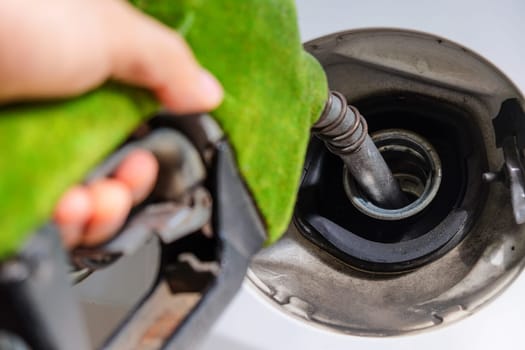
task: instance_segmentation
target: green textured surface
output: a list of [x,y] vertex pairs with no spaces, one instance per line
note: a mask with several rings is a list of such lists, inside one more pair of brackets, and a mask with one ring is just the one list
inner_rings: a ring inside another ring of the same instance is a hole
[[157,105],[149,94],[143,91],[113,84],[109,84],[80,98],[46,103],[7,106],[0,110],[0,214],[1,220],[0,247],[0,257],[12,254],[25,240],[28,235],[49,219],[54,205],[61,194],[72,184],[82,179],[97,162],[126,138],[129,134],[140,122],[157,109]]
[[[290,0],[236,0],[214,1],[192,0],[181,1],[155,0],[134,0],[134,4],[171,27],[178,29],[186,38],[201,63],[218,77],[225,89],[225,101],[212,115],[219,121],[234,147],[240,169],[266,222],[269,236],[268,243],[275,241],[285,230],[291,215],[303,162],[310,127],[320,114],[328,93],[324,73],[318,63],[302,49],[298,32],[294,2]],[[0,214],[3,219],[0,240],[0,256],[13,253],[33,230],[47,220],[58,197],[68,186],[82,178],[90,168],[120,142],[144,118],[157,108],[155,103],[143,92],[108,84],[99,90],[73,100],[34,105],[14,106],[0,110]]]

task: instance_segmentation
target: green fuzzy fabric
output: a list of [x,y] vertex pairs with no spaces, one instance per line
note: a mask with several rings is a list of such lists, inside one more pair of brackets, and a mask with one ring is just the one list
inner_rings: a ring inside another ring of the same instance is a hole
[[54,206],[62,193],[71,185],[82,180],[89,170],[128,136],[139,123],[158,109],[158,105],[150,95],[143,91],[114,84],[108,84],[102,88],[76,99],[35,104],[14,105],[0,109],[0,216],[2,216],[0,238],[0,259],[14,254],[30,235],[50,218]]
[[[290,0],[233,0],[215,1],[193,0],[132,0],[134,4],[144,11],[177,30],[186,38],[200,63],[217,76],[225,90],[225,101],[212,114],[221,125],[234,148],[240,170],[264,218],[268,232],[268,243],[277,240],[285,230],[292,213],[311,125],[320,115],[328,94],[325,75],[318,63],[302,49],[298,32],[294,2]],[[91,168],[127,137],[135,127],[157,109],[158,105],[149,94],[143,91],[114,84],[107,84],[97,90],[75,99],[42,103],[7,106],[0,110],[0,213],[2,220],[0,238],[0,257],[11,255],[17,251],[31,233],[49,219],[56,201],[67,187],[83,178]]]

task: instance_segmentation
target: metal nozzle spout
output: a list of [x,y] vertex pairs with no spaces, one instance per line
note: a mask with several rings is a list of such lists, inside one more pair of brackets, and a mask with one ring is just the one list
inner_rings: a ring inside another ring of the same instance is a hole
[[325,142],[328,149],[342,159],[347,169],[369,199],[377,205],[385,209],[397,209],[409,204],[407,199],[382,156],[368,134],[368,128],[365,120],[356,108],[347,104],[346,98],[338,92],[332,91],[322,114],[311,130]]

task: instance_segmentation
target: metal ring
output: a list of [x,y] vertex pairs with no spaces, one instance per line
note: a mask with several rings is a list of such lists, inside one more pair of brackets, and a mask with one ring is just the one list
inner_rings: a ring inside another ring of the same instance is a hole
[[[393,221],[405,219],[419,213],[427,207],[435,197],[440,187],[442,175],[441,162],[437,153],[430,143],[420,136],[410,131],[399,129],[389,129],[375,133],[371,135],[372,139],[376,144],[380,152],[397,147],[398,151],[403,149],[416,155],[422,159],[427,169],[424,189],[419,197],[411,203],[404,207],[397,209],[386,209],[379,207],[367,199],[345,167],[343,177],[343,183],[346,194],[354,206],[365,215],[381,220]],[[396,174],[394,170],[394,178]]]

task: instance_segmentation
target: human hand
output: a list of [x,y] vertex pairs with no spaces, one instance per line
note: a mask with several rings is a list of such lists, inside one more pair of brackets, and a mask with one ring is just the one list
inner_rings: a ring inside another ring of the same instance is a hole
[[[150,89],[166,108],[178,113],[190,113],[210,110],[218,106],[222,99],[222,90],[215,78],[197,63],[186,43],[177,33],[139,12],[126,2],[117,0],[3,0],[0,5],[0,103],[32,99],[74,96],[95,88],[108,79],[116,80]],[[54,216],[66,245],[70,248],[80,244],[95,245],[109,238],[123,223],[132,205],[142,201],[152,188],[159,168],[152,154],[145,151],[135,151],[126,158],[110,178],[100,180],[88,186],[78,186],[69,190],[58,203]]]
[[58,226],[65,246],[71,248],[79,245],[90,246],[99,244],[110,238],[123,224],[132,206],[139,203],[145,199],[151,191],[155,183],[158,171],[158,164],[153,154],[145,150],[134,150],[123,160],[109,178],[99,179],[88,185],[80,185],[72,187],[64,194],[55,207],[54,220]]

